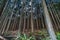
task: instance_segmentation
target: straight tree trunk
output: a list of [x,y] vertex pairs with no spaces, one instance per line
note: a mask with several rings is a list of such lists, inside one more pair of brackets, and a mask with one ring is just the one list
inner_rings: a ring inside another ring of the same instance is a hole
[[33,34],[34,30],[33,21],[33,13],[32,2],[34,0],[31,0],[31,30]]
[[49,32],[51,39],[52,40],[57,40],[56,37],[52,24],[49,13],[46,5],[45,0],[42,0],[44,11],[45,20],[48,32]]

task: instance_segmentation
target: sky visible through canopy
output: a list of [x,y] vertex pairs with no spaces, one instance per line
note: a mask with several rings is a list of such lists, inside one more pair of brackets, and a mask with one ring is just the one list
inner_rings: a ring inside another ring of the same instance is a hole
[[[60,2],[60,0],[51,0],[54,2]],[[49,3],[51,1],[49,0],[45,0]]]

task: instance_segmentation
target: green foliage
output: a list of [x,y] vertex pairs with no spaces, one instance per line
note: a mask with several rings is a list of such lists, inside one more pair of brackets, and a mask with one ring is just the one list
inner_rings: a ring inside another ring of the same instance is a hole
[[59,10],[60,10],[60,3],[58,3],[54,5],[55,8]]
[[42,40],[50,40],[50,37],[45,37],[47,38],[43,38]]
[[46,37],[47,35],[48,37],[48,35],[47,31],[43,29],[43,30],[37,33],[40,35],[42,35]]
[[33,36],[28,37],[26,34],[19,34],[18,32],[18,35],[16,39],[17,40],[35,40],[35,37]]
[[50,40],[51,38],[50,39],[49,35],[47,31],[43,29],[43,30],[38,32],[37,35],[38,33],[41,37],[40,36],[41,40]]
[[57,32],[56,34],[57,36],[57,40],[60,40],[60,32]]

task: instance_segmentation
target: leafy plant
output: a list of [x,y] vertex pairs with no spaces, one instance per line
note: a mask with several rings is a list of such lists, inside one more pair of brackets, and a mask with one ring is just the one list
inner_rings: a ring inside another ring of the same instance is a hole
[[40,36],[41,40],[50,40],[51,39],[48,34],[46,30],[41,30],[43,31],[40,31],[36,34],[39,34],[41,37]]
[[42,40],[50,40],[50,37],[45,37],[47,38],[43,38]]
[[60,32],[57,32],[56,35],[57,36],[57,40],[60,40]]
[[35,40],[35,37],[33,36],[28,37],[26,34],[19,34],[18,32],[18,35],[16,39],[14,40]]
[[55,4],[54,3],[54,7],[58,9],[59,11],[60,9],[60,2]]

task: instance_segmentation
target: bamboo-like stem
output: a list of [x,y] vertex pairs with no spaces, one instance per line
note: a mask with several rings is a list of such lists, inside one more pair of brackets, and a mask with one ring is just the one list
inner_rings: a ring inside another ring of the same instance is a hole
[[9,20],[6,30],[6,34],[8,30],[11,22],[12,17],[14,13],[12,11],[12,13]]
[[60,29],[59,22],[57,20],[55,9],[53,9],[53,5],[51,5],[52,10],[54,10],[53,13],[54,17],[56,18],[55,21]]
[[14,20],[14,23],[12,27],[12,30],[14,30],[16,25],[16,17]]
[[29,31],[30,30],[29,27],[29,18],[28,16],[27,23],[27,30]]
[[38,19],[36,19],[37,30],[38,28],[39,30],[38,25]]
[[34,31],[33,20],[33,14],[32,3],[33,0],[31,0],[31,30],[32,34]]
[[4,33],[7,23],[8,19],[7,17],[3,26],[2,35]]
[[24,21],[23,32],[24,33],[26,25],[26,20],[24,16]]
[[5,16],[4,15],[4,11],[6,10],[9,0],[7,1],[2,13],[0,18],[3,18],[0,20],[1,22],[1,24]]
[[54,17],[50,8],[50,7],[49,5],[49,10],[53,20],[57,30],[58,31],[57,25],[55,21]]

